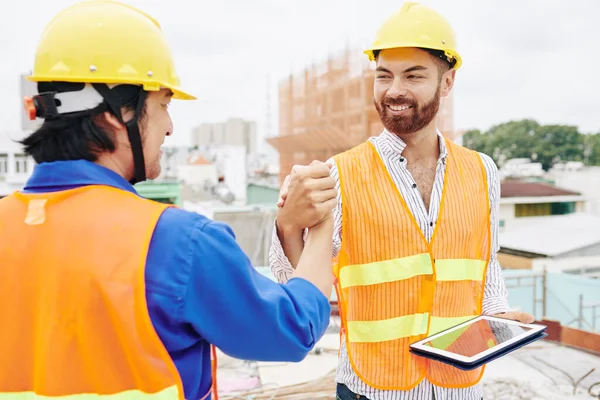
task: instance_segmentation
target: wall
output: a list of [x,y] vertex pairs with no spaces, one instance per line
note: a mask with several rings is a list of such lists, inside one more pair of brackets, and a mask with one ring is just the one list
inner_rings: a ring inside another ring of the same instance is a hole
[[598,334],[566,326],[562,326],[559,322],[549,319],[543,319],[536,322],[547,326],[547,330],[548,336],[546,340],[557,342],[567,346],[569,346],[600,355],[600,335]]
[[[600,304],[600,280],[566,273],[547,272],[546,312],[543,316],[541,301],[534,305],[534,298],[543,299],[543,278],[538,271],[539,276],[531,277],[535,272],[523,270],[504,270],[505,280],[509,289],[509,303],[511,307],[515,307],[532,314],[538,319],[545,317],[559,321],[563,325],[592,331],[592,309],[588,308],[583,310],[583,317],[585,321],[580,326],[577,320],[579,313],[579,295],[583,296],[584,305],[595,304]],[[596,312],[597,317],[595,331],[600,332],[600,307]],[[533,282],[537,283],[535,289],[531,286]]]
[[596,184],[600,181],[600,167],[587,167],[580,170],[570,171],[561,171],[553,169],[548,173],[549,178],[553,179],[557,186],[582,193],[588,200],[585,211],[592,214],[600,216],[600,184]]
[[559,272],[567,270],[575,271],[576,270],[591,270],[600,269],[600,256],[587,256],[585,257],[564,257],[551,259],[545,258],[536,259],[532,261],[532,270],[541,272],[545,269],[549,272]]
[[497,255],[499,263],[503,268],[512,269],[532,269],[532,259],[514,255],[501,253],[499,252]]
[[175,182],[160,182],[147,181],[136,184],[134,187],[140,196],[157,201],[173,204],[181,206],[181,187],[179,183]]
[[255,204],[276,205],[279,195],[279,191],[276,187],[272,187],[263,185],[252,184],[248,184],[247,189],[247,204],[251,205]]
[[211,164],[193,165],[195,164],[189,164],[185,165],[177,165],[177,175],[179,180],[190,185],[206,185],[210,187],[216,185],[218,179],[216,166]]
[[515,208],[514,204],[503,204],[501,203],[499,207],[499,217],[500,221],[504,221],[504,228],[506,228],[510,225],[510,221],[514,219],[515,217]]
[[596,256],[600,256],[600,243],[596,244],[585,247],[569,252],[561,254],[554,258],[566,258],[577,257]]
[[224,122],[211,124],[202,124],[192,130],[192,146],[220,146],[224,145],[245,147],[247,154],[252,154],[257,153],[258,149],[257,126],[256,122],[243,120],[238,118],[231,118]]
[[268,265],[268,253],[271,242],[271,235],[275,219],[276,207],[245,207],[238,210],[233,208],[215,209],[213,215],[215,220],[221,221],[226,223],[231,227],[235,234],[237,242],[250,259],[254,266],[261,266]]

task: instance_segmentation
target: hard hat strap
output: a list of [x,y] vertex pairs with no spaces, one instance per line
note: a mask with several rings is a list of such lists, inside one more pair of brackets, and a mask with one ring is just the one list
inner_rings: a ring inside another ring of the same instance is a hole
[[147,95],[141,86],[135,111],[133,118],[125,124],[122,116],[121,107],[125,104],[119,95],[105,84],[93,83],[94,88],[104,99],[117,119],[126,126],[134,163],[134,177],[129,183],[134,184],[146,180],[145,167],[145,163],[141,138],[138,123]]
[[147,92],[141,89],[135,113],[133,119],[126,123],[129,140],[131,145],[134,162],[134,172],[135,170],[134,179],[129,183],[133,184],[144,181],[146,180],[145,167],[145,163],[141,138],[139,130],[138,120],[141,113],[147,96]]

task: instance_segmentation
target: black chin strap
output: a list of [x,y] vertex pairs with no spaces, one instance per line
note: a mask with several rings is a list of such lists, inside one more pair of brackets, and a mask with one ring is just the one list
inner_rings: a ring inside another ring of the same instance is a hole
[[121,108],[125,103],[118,94],[113,91],[105,84],[92,83],[92,87],[102,96],[118,120],[125,125],[127,130],[132,152],[134,164],[134,177],[130,182],[132,185],[146,180],[145,165],[142,142],[138,124],[140,115],[147,97],[147,93],[140,86],[140,91],[134,115],[132,119],[125,124],[121,112]]

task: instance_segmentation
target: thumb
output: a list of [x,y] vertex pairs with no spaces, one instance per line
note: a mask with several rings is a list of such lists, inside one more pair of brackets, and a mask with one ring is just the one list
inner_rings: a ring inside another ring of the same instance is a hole
[[498,317],[517,321],[524,323],[531,323],[535,321],[535,317],[532,315],[528,313],[519,311],[509,311],[502,314],[498,314],[494,316]]
[[290,175],[287,175],[283,183],[279,193],[279,196],[277,204],[278,207],[282,207],[284,203],[287,196],[288,188],[290,179]]

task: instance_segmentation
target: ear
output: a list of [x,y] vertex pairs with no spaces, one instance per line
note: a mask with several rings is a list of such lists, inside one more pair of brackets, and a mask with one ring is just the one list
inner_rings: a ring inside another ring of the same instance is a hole
[[125,126],[119,121],[115,115],[109,112],[104,112],[103,115],[104,119],[109,126],[111,128],[115,130],[113,131],[117,131],[125,128]]
[[441,97],[445,97],[448,96],[452,89],[454,84],[455,79],[456,69],[452,68],[451,69],[445,72],[442,78],[441,87]]

